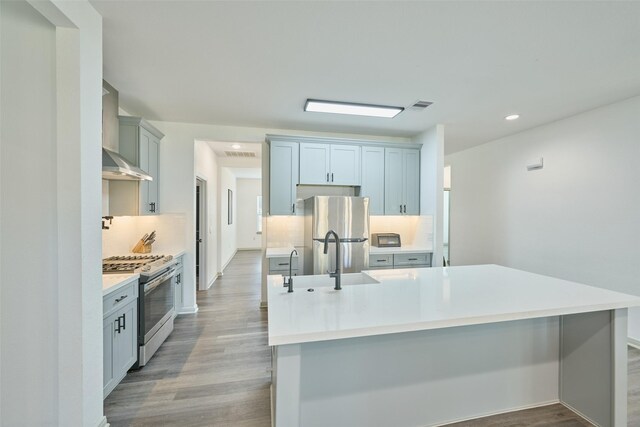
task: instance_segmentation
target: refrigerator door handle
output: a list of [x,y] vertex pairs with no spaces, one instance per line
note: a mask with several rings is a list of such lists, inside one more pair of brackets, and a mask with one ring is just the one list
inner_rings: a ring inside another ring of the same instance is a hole
[[[340,238],[340,243],[362,243],[368,241],[368,238]],[[324,239],[320,238],[314,238],[313,241],[324,243]],[[330,239],[329,242],[333,242],[336,240],[334,239]]]

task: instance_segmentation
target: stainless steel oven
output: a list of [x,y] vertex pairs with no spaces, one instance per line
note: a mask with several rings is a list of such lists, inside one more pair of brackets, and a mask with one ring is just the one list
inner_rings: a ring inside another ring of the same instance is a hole
[[138,335],[139,351],[138,366],[144,366],[173,330],[173,320],[175,308],[174,295],[174,278],[177,272],[173,265],[150,277],[141,274],[139,300],[139,331]]

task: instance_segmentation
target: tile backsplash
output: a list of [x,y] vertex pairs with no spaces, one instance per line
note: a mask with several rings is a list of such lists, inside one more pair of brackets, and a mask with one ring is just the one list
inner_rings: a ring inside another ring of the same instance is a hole
[[[427,247],[432,247],[433,225],[433,216],[425,215],[423,216],[370,216],[370,234],[374,233],[391,232],[400,234],[403,246],[413,245]],[[304,246],[304,216],[299,215],[297,216],[271,216],[267,217],[267,247]]]
[[102,230],[102,246],[103,258],[115,255],[128,254],[142,236],[155,230],[157,236],[153,248],[153,253],[169,253],[186,249],[186,229],[185,216],[181,214],[165,214],[167,215],[144,216],[115,216],[109,230]]

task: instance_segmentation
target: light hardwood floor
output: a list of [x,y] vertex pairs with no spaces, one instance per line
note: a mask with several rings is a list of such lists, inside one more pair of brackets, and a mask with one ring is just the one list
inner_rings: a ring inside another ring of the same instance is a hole
[[[261,263],[259,251],[240,251],[209,291],[198,292],[199,313],[192,315],[177,316],[174,331],[147,366],[137,372],[130,372],[105,401],[105,413],[112,426],[211,426],[268,427],[270,423],[270,351],[267,345],[267,311],[259,309]],[[590,425],[559,404],[450,425],[458,427],[481,427],[552,426],[573,427]],[[630,413],[629,426],[640,427],[640,350],[630,349],[629,354],[629,409]]]

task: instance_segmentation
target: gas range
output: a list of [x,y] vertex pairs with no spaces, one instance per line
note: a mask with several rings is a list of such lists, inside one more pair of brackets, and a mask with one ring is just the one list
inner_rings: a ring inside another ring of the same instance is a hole
[[171,266],[173,258],[171,255],[167,256],[161,255],[127,255],[125,256],[113,256],[103,260],[103,274],[117,274],[138,273],[145,278],[149,278]]

